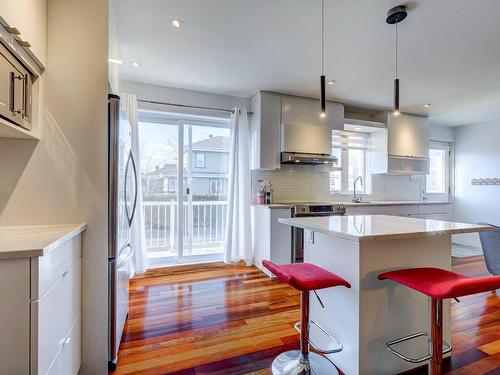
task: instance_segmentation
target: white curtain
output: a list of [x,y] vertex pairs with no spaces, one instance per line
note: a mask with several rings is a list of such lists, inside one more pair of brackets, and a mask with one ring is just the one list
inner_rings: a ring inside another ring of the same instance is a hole
[[227,263],[236,262],[243,260],[250,266],[253,262],[253,255],[251,235],[251,215],[250,211],[251,191],[250,154],[250,133],[247,110],[244,108],[236,108],[234,112],[231,116],[231,125],[228,184],[228,196],[227,227],[224,246],[224,261]]
[[148,267],[147,249],[145,239],[145,227],[142,206],[141,170],[140,156],[138,120],[137,99],[135,94],[127,93],[120,93],[121,101],[130,123],[132,132],[131,137],[132,143],[131,147],[135,162],[138,176],[137,207],[131,228],[131,245],[134,251],[134,255],[132,264],[131,277],[137,272],[140,273],[144,272]]

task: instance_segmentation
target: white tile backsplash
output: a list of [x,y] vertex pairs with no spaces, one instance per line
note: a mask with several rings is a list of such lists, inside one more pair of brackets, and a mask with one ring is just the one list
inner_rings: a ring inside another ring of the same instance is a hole
[[[258,179],[264,179],[272,182],[273,196],[273,202],[279,202],[308,201],[312,202],[319,201],[319,202],[337,200],[341,201],[350,199],[351,195],[333,194],[329,194],[329,173],[321,171],[319,167],[309,166],[296,165],[292,166],[282,166],[280,170],[252,170],[252,193],[255,198],[260,185]],[[424,186],[425,178],[420,176],[402,176],[394,175],[378,174],[372,176],[372,193],[364,198],[365,200],[414,201],[421,199],[421,192]]]

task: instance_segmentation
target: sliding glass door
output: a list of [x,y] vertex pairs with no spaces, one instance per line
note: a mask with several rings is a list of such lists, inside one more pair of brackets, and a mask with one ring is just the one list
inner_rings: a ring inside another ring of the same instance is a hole
[[224,234],[226,226],[228,165],[229,151],[229,121],[225,119],[203,119],[176,115],[142,114],[140,124],[142,181],[146,239],[150,264],[156,266],[218,260],[222,259]]

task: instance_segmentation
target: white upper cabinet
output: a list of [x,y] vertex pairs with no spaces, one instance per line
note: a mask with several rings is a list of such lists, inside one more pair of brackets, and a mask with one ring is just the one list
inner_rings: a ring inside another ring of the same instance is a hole
[[[271,170],[281,168],[280,158],[282,150],[282,127],[293,126],[298,127],[318,127],[334,129],[343,129],[344,124],[344,106],[338,103],[327,102],[327,118],[319,118],[320,106],[319,100],[265,92],[260,92],[251,98],[251,110],[254,114],[251,118],[251,168]],[[306,133],[314,145],[308,143],[308,137],[303,137],[301,146],[307,148],[312,145],[315,150],[320,146],[310,136],[319,133],[315,131],[311,131]],[[331,146],[331,131],[329,137],[321,137],[327,143],[326,148],[329,154]],[[298,148],[291,151],[299,152]]]
[[20,36],[23,41],[26,41],[32,46],[28,48],[44,66],[46,62],[46,29],[47,7],[47,0],[18,0],[21,5],[20,30],[21,34]]
[[423,158],[429,158],[429,121],[427,117],[405,114],[401,114],[396,116],[391,113],[387,114],[388,142],[388,154],[395,156]]
[[385,173],[413,175],[424,175],[428,174],[429,166],[429,139],[430,125],[427,117],[407,114],[394,115],[388,112],[384,112],[376,116],[376,120],[386,123],[387,128],[371,133],[371,157],[372,173]]
[[328,102],[326,109],[327,115],[324,119],[320,117],[320,101],[316,99],[312,99],[299,97],[289,96],[284,95],[282,98],[282,123],[285,125],[321,126],[326,126],[334,129],[343,130],[344,112],[344,106],[338,103]]
[[11,33],[21,46],[27,50],[43,65],[45,65],[46,57],[46,28],[47,6],[47,0],[0,0],[0,22],[5,26],[11,28]]
[[276,169],[280,168],[280,134],[281,112],[281,95],[263,92],[258,92],[251,100],[251,109],[253,113],[251,120],[251,169]]
[[20,4],[20,0],[2,0],[0,3],[0,14],[1,22],[4,26],[13,27],[19,27]]

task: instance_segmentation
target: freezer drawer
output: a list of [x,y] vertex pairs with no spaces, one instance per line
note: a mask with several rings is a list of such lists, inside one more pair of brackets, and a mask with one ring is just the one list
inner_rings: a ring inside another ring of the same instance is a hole
[[110,369],[114,369],[116,365],[118,351],[125,323],[128,315],[129,291],[130,263],[133,253],[132,249],[129,244],[121,253],[118,260],[110,259],[108,264],[109,290],[109,340],[108,357]]

